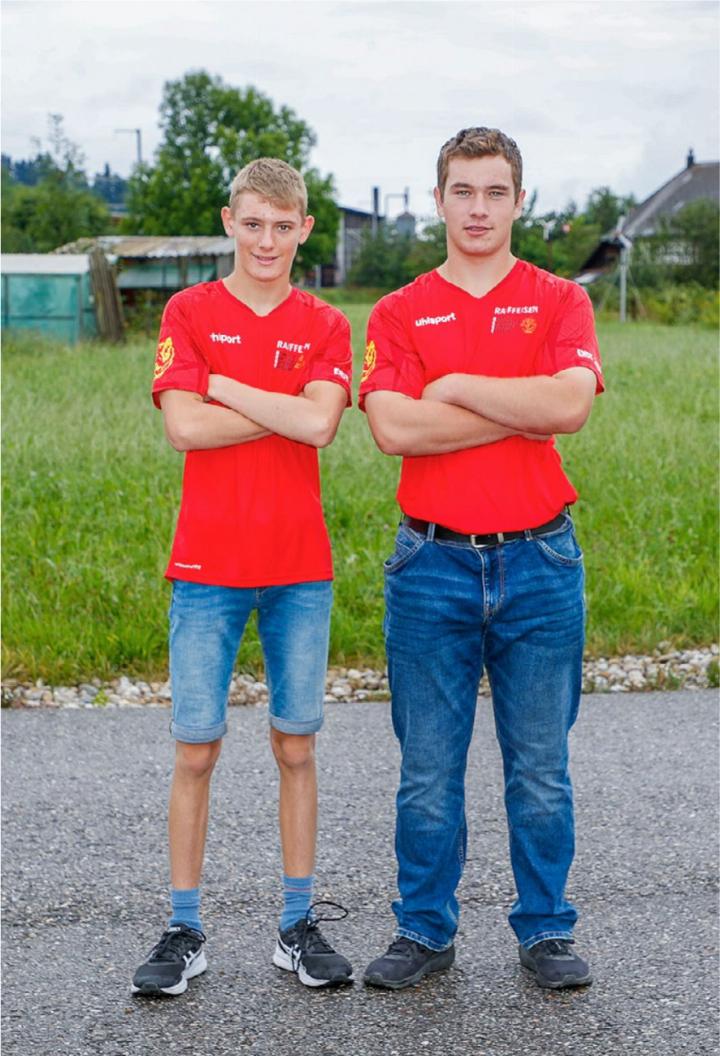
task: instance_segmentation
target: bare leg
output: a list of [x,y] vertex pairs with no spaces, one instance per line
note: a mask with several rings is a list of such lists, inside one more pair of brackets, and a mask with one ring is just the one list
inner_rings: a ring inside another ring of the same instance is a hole
[[291,877],[303,877],[311,875],[314,869],[317,822],[317,784],[315,758],[315,735],[297,735],[287,734],[271,728],[271,744],[279,771],[279,820],[284,872]]
[[169,805],[169,836],[171,881],[173,888],[183,890],[199,887],[201,876],[208,820],[210,780],[221,749],[221,739],[213,742],[201,744],[176,743],[176,758]]

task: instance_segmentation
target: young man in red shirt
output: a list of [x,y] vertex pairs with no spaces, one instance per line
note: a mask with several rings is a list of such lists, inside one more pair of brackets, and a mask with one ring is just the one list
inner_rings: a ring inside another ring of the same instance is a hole
[[180,994],[206,967],[199,891],[207,826],[210,780],[226,729],[227,696],[237,650],[250,613],[256,609],[269,689],[270,740],[279,771],[279,818],[283,863],[284,905],[273,961],[312,988],[350,983],[353,969],[323,938],[311,905],[317,818],[317,790],[314,751],[315,734],[322,724],[332,590],[331,552],[321,506],[317,449],[331,443],[350,396],[351,345],[348,321],[339,311],[289,284],[297,247],[308,239],[313,225],[302,175],[281,160],[259,159],[238,172],[222,217],[227,235],[235,239],[235,267],[230,277],[183,290],[171,298],[163,312],[152,397],[162,410],[167,440],[186,455],[181,506],[167,576],[173,582],[170,618],[171,732],[177,743],[169,810],[172,915],[163,936],[134,975],[132,990],[140,994]]
[[443,146],[438,160],[437,209],[447,228],[447,260],[437,269],[381,300],[372,313],[360,396],[379,449],[403,458],[398,498],[403,514],[393,554],[386,563],[386,640],[394,728],[403,749],[396,832],[399,899],[392,905],[399,925],[389,950],[366,968],[365,983],[398,990],[452,964],[459,909],[455,893],[466,855],[464,779],[480,677],[485,668],[491,685],[497,734],[503,758],[511,860],[518,894],[509,919],[519,943],[519,958],[544,988],[585,985],[592,980],[586,961],[573,951],[572,930],[578,915],[564,894],[574,849],[572,792],[568,769],[568,737],[580,700],[584,626],[582,557],[567,508],[578,496],[562,470],[552,434],[579,431],[603,385],[591,305],[582,288],[514,258],[510,251],[512,225],[523,209],[522,162],[515,142],[495,128],[463,129]]

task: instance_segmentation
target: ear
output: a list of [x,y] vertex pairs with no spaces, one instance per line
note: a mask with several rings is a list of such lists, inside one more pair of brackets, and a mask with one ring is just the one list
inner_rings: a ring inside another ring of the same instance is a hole
[[522,189],[516,201],[513,216],[514,219],[518,219],[521,215],[526,196],[526,191]]
[[221,217],[226,235],[233,238],[235,233],[234,228],[234,218],[232,212],[229,207],[226,206],[221,209]]
[[299,239],[299,244],[302,244],[306,242],[313,228],[316,219],[312,215],[307,215],[302,224]]
[[444,220],[443,200],[439,188],[435,187],[433,193],[435,201],[436,206],[436,210],[439,217]]

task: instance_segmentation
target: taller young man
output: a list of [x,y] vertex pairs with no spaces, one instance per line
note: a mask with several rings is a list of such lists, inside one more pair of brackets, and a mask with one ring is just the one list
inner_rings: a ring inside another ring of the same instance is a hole
[[459,132],[441,148],[435,202],[447,231],[447,259],[440,267],[380,301],[371,315],[361,395],[375,440],[384,453],[404,456],[398,496],[403,515],[393,554],[386,563],[386,640],[394,727],[402,752],[396,835],[399,898],[393,905],[398,927],[390,949],[366,968],[366,983],[398,990],[452,964],[459,909],[455,894],[466,855],[464,779],[481,671],[488,670],[505,778],[505,797],[517,898],[510,915],[522,962],[546,988],[581,985],[591,981],[588,964],[572,950],[572,931],[578,914],[564,894],[574,850],[572,790],[568,770],[568,733],[576,717],[580,697],[584,626],[582,557],[566,507],[578,497],[564,473],[551,435],[580,430],[603,383],[590,302],[582,288],[514,258],[510,252],[511,228],[523,205],[521,156],[514,141],[496,129],[474,128]]
[[322,722],[332,589],[331,550],[321,508],[317,449],[332,442],[350,393],[351,350],[347,320],[340,312],[290,285],[291,268],[298,246],[307,240],[313,225],[302,175],[281,160],[260,158],[240,171],[232,184],[229,206],[221,211],[226,233],[235,240],[235,268],[229,278],[188,288],[172,297],[163,315],[152,396],[162,410],[167,438],[177,450],[186,452],[182,502],[167,574],[173,585],[170,618],[170,664],[173,702],[171,732],[177,743],[169,811],[172,916],[160,940],[134,975],[133,992],[144,994],[180,994],[206,967],[199,891],[208,818],[210,780],[225,732],[228,690],[236,654],[249,615],[256,609],[270,695],[270,740],[279,771],[279,819],[283,861],[284,906],[273,961],[313,988],[351,982],[352,966],[326,943],[311,910],[318,798],[313,743]]

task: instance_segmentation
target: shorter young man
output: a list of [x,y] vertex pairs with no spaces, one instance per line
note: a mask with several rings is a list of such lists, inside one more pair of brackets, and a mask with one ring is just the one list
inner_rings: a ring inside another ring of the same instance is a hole
[[172,913],[166,931],[134,976],[132,990],[139,994],[179,994],[206,966],[200,907],[200,883],[208,819],[210,779],[225,735],[228,690],[238,647],[251,611],[256,610],[269,688],[270,740],[279,771],[279,818],[283,863],[284,903],[273,962],[313,988],[350,983],[353,968],[323,938],[311,908],[317,819],[317,789],[314,750],[315,734],[322,724],[332,590],[332,557],[321,506],[317,449],[331,443],[350,396],[351,347],[348,320],[337,310],[290,285],[290,272],[298,246],[307,240],[313,225],[302,175],[281,160],[260,158],[237,173],[222,218],[227,234],[235,239],[235,268],[229,278],[185,289],[171,298],[163,314],[152,396],[162,411],[168,440],[186,454],[181,507],[167,574],[173,585],[170,615],[170,667],[173,697],[171,731],[177,743],[169,810]]

